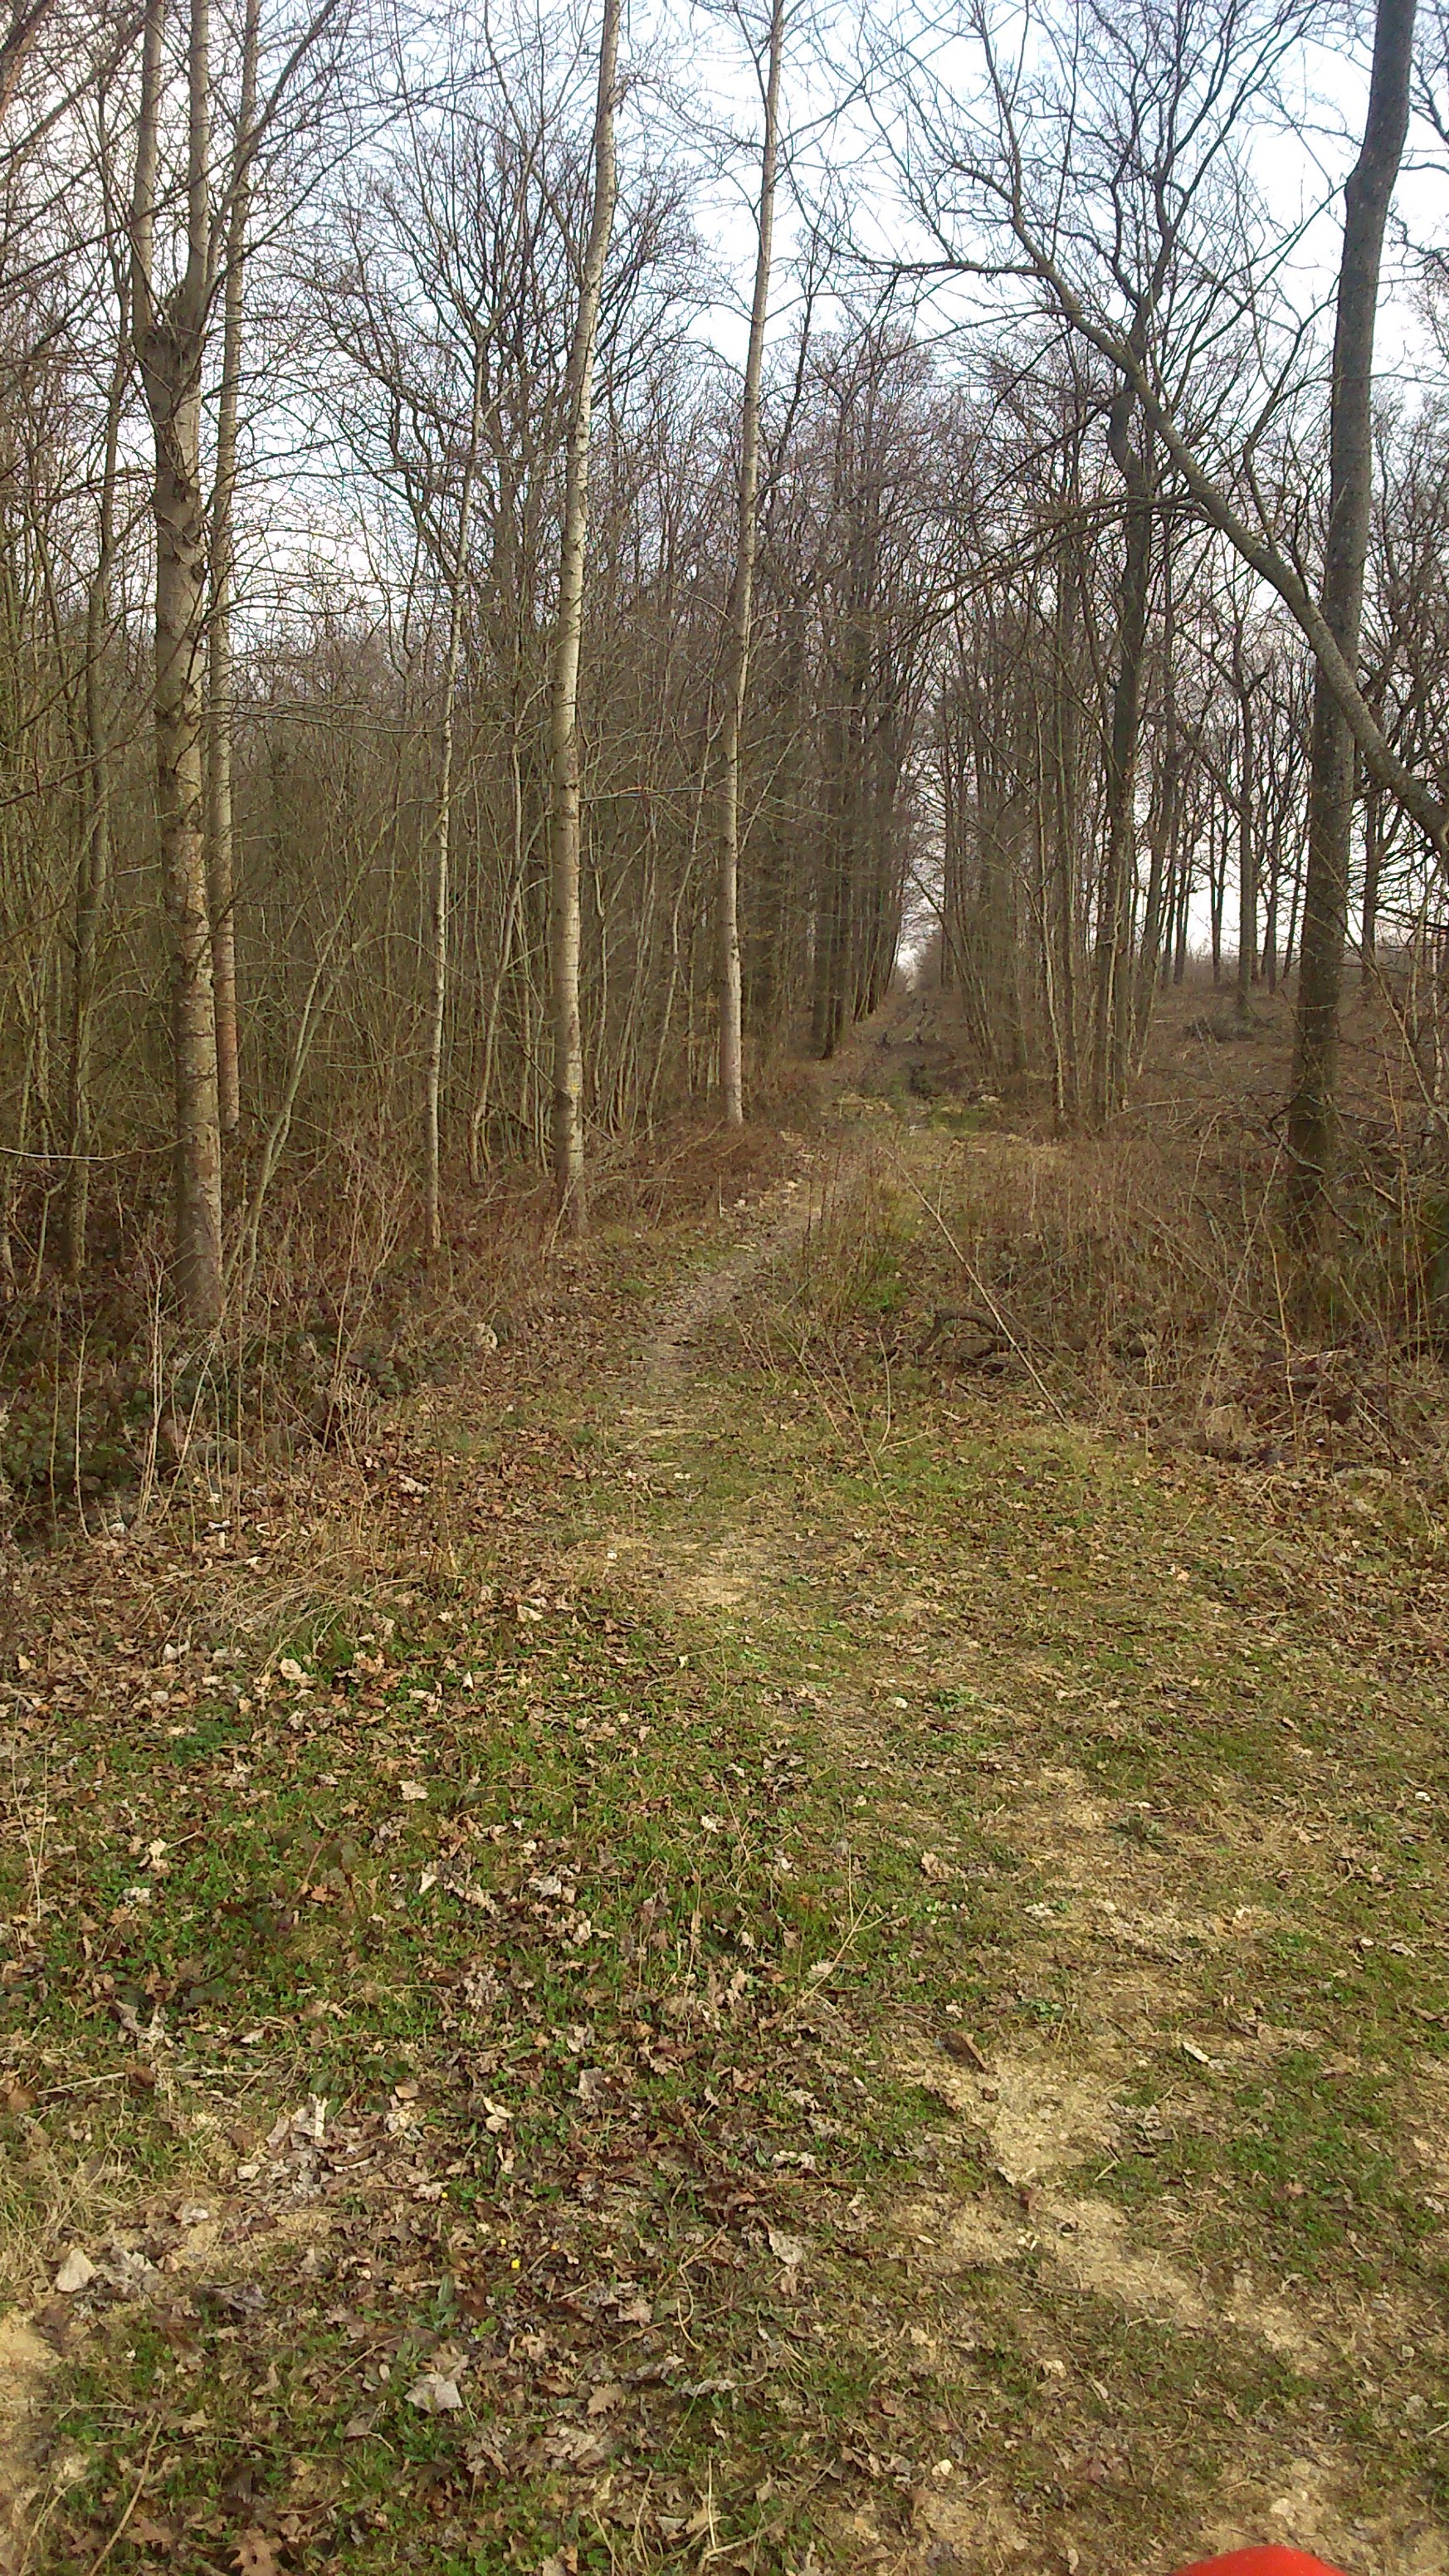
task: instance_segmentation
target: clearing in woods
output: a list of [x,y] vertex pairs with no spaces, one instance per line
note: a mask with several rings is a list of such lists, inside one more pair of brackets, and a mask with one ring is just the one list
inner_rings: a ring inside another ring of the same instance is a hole
[[1309,1446],[1264,1467],[1092,1430],[1021,1339],[950,1352],[936,1307],[979,1180],[1031,1189],[1041,1145],[851,1100],[742,1210],[562,1252],[532,1332],[376,1420],[369,1445],[301,1483],[219,1502],[184,1478],[151,1534],[17,1569],[6,1687],[9,1954],[4,1963],[5,2564],[12,2569],[567,2571],[925,2569],[1142,2576],[1241,2537],[1297,2539],[1362,2576],[1444,2576],[1449,2135],[1443,1501],[1419,1472],[1338,1472]]

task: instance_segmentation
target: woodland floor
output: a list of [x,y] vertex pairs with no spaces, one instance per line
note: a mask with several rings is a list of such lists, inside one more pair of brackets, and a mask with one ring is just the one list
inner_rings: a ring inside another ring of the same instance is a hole
[[[369,1444],[292,1483],[219,1500],[183,1478],[150,1531],[15,1564],[4,1695],[8,1956],[0,1970],[0,2250],[9,2268],[0,2368],[9,2569],[287,2571],[921,2570],[1144,2576],[1245,2537],[1296,2539],[1360,2576],[1442,2576],[1449,2567],[1449,1746],[1445,1746],[1446,1517],[1417,1472],[1224,1463],[1073,1420],[1028,1354],[989,1374],[939,1365],[930,1345],[948,1251],[932,1213],[1049,1149],[965,1117],[849,1098],[741,1205],[701,1222],[613,1230],[557,1260],[540,1328],[375,1417]],[[855,1287],[846,1343],[818,1330],[830,1258],[889,1187],[893,1248]]]

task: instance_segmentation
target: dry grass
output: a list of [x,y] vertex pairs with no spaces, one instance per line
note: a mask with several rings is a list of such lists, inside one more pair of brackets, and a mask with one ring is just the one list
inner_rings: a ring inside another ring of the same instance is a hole
[[[1304,1322],[1282,1238],[1281,1110],[1290,1027],[1285,1003],[1257,1006],[1247,1036],[1237,1036],[1229,996],[1177,995],[1163,1011],[1137,1104],[1104,1135],[1053,1136],[1034,1096],[979,1100],[967,1064],[949,1064],[950,1009],[912,1007],[909,1043],[878,1063],[865,1097],[841,1104],[863,1169],[824,1204],[803,1241],[793,1296],[770,1316],[775,1348],[872,1379],[918,1371],[937,1383],[1029,1381],[1047,1408],[1074,1419],[1268,1465],[1412,1462],[1433,1479],[1441,1474],[1448,1426],[1442,1265],[1436,1247],[1444,1207],[1429,1146],[1404,1113],[1403,1064],[1383,1042],[1385,1014],[1370,999],[1353,1019],[1344,1188],[1344,1252],[1323,1311]],[[932,1101],[912,1096],[918,1063],[930,1062]]]

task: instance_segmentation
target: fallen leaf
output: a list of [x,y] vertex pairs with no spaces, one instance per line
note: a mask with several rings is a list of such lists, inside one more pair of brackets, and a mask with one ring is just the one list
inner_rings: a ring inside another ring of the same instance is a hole
[[406,2402],[424,2414],[436,2414],[460,2410],[463,2402],[456,2380],[435,2370],[423,2373],[406,2393]]
[[304,1669],[293,1657],[283,1657],[277,1668],[281,1677],[288,1682],[294,1684],[302,1682],[305,1678]]
[[57,2291],[67,2295],[74,2295],[84,2290],[95,2277],[96,2268],[81,2248],[72,2246],[65,2255],[55,2277],[54,2285]]
[[474,2436],[464,2456],[470,2475],[479,2476],[489,2469],[501,2473],[508,2468],[508,2453],[493,2430],[486,2427]]
[[580,2469],[590,2469],[601,2466],[610,2458],[617,2446],[613,2436],[589,2431],[585,2425],[561,2424],[552,2429],[545,2441],[545,2450],[550,2460],[560,2465]]
[[941,2034],[940,2044],[947,2055],[961,2062],[971,2064],[983,2073],[988,2071],[988,2061],[973,2039],[964,2031],[949,2030]]
[[787,2269],[796,2269],[804,2263],[808,2249],[802,2238],[775,2228],[768,2228],[767,2233],[770,2250]]
[[281,2576],[270,2540],[259,2527],[254,2526],[245,2531],[233,2555],[233,2564],[239,2572],[239,2576]]
[[400,1796],[404,1802],[415,1803],[426,1801],[427,1793],[426,1785],[415,1780],[403,1780],[400,1784]]
[[594,2388],[589,2397],[587,2411],[589,2416],[593,2417],[610,2412],[624,2401],[626,2392],[621,2383],[611,2381],[602,2383]]

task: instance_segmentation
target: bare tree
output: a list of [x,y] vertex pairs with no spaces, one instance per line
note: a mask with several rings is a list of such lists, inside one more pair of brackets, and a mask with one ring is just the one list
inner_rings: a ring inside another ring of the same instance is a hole
[[757,218],[757,246],[741,415],[735,563],[730,592],[721,743],[721,823],[718,881],[720,1002],[719,1079],[725,1123],[739,1126],[743,1116],[742,981],[739,927],[740,749],[748,686],[754,578],[757,549],[761,386],[770,288],[777,167],[780,82],[786,16],[785,0],[771,0],[762,87],[764,116]]
[[[1346,188],[1331,389],[1329,520],[1318,613],[1344,665],[1358,679],[1361,620],[1373,490],[1372,365],[1384,233],[1408,127],[1416,0],[1378,0],[1371,84],[1362,148]],[[1304,890],[1294,1064],[1287,1133],[1289,1227],[1312,1280],[1330,1230],[1342,989],[1358,748],[1349,714],[1321,664],[1315,693],[1309,778],[1307,871]]]
[[171,286],[161,284],[158,268],[159,153],[166,88],[167,0],[147,0],[131,240],[131,305],[136,361],[154,434],[156,773],[163,885],[170,938],[174,1119],[175,1263],[178,1290],[189,1318],[202,1326],[216,1322],[223,1298],[221,1152],[211,935],[206,888],[201,690],[206,614],[207,538],[201,450],[202,375],[212,284],[210,0],[190,0],[185,43],[184,231]]
[[260,0],[246,0],[242,37],[242,66],[225,247],[222,355],[210,521],[207,730],[205,752],[207,889],[210,913],[217,1048],[218,1115],[223,1134],[234,1132],[240,1117],[239,1041],[236,972],[234,829],[232,785],[234,710],[232,623],[233,608],[238,424],[245,301],[245,266],[252,186],[261,12]]
[[599,313],[617,190],[615,135],[617,59],[622,0],[604,0],[595,124],[593,202],[568,365],[566,465],[550,722],[552,800],[550,826],[551,904],[550,941],[554,1053],[553,1138],[555,1179],[561,1220],[575,1233],[587,1226],[583,1116],[583,1044],[579,988],[580,928],[581,799],[578,730],[578,678],[582,636],[591,418]]

